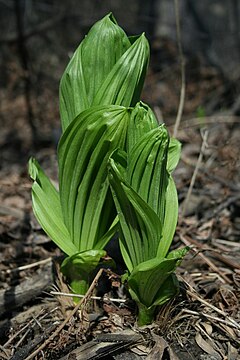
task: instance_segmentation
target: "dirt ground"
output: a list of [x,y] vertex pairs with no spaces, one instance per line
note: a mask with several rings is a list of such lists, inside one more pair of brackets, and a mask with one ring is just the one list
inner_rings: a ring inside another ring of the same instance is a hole
[[[154,325],[139,329],[136,325],[135,306],[122,288],[119,275],[107,270],[99,281],[93,282],[92,289],[79,312],[71,298],[58,293],[70,293],[59,271],[59,264],[64,256],[41,229],[34,217],[31,206],[31,183],[27,171],[27,161],[30,156],[35,156],[51,178],[57,182],[57,169],[56,146],[59,134],[59,122],[57,92],[57,81],[51,86],[45,86],[43,81],[41,91],[33,92],[30,100],[32,113],[30,118],[25,95],[19,84],[22,75],[18,64],[13,61],[8,66],[11,77],[7,88],[1,89],[0,178],[0,359],[149,359],[183,359],[217,359],[239,360],[240,330],[240,159],[239,151],[240,123],[238,102],[239,84],[228,81],[215,69],[196,58],[186,55],[186,99],[183,118],[177,136],[183,145],[181,161],[174,175],[178,190],[180,206],[179,221],[172,248],[188,245],[192,248],[176,272],[180,281],[180,294],[174,299],[160,308]],[[142,98],[152,106],[160,121],[164,120],[172,134],[179,101],[180,85],[180,75],[176,45],[163,39],[154,43],[152,47],[152,60]],[[100,300],[90,298],[98,294]]]

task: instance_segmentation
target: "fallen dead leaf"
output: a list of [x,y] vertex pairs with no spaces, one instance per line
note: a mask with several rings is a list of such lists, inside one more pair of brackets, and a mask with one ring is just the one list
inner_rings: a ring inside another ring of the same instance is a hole
[[207,322],[203,322],[201,323],[204,328],[209,336],[212,334],[213,329],[211,324]]
[[220,354],[216,351],[213,348],[207,341],[203,339],[203,338],[199,332],[198,331],[195,337],[196,342],[199,347],[205,352],[210,355],[214,357],[214,359],[219,360],[223,359],[222,358]]
[[230,360],[237,360],[239,355],[238,350],[234,347],[232,346],[230,342],[228,344],[228,355],[227,359]]
[[148,355],[146,359],[147,360],[161,360],[166,358],[166,352],[167,354],[167,358],[170,360],[179,360],[179,359],[175,353],[173,351],[169,345],[166,340],[159,336],[154,334],[155,346],[154,344],[153,348]]

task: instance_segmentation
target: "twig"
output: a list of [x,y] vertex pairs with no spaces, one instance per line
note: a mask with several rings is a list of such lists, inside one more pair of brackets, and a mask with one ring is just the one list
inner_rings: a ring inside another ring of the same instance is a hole
[[[89,297],[93,300],[98,300],[109,301],[119,303],[124,303],[128,301],[125,299],[111,298],[104,296],[105,297],[94,296]],[[84,295],[71,293],[67,293],[61,292],[51,291],[50,294],[58,296],[63,296],[77,298],[84,298]]]
[[207,144],[208,131],[206,129],[203,135],[203,139],[199,155],[194,172],[191,180],[190,184],[185,201],[183,206],[182,215],[183,219],[189,202],[196,179],[203,157],[204,152]]
[[[214,316],[210,315],[205,312],[201,312],[190,310],[186,308],[183,308],[180,313],[176,316],[174,320],[179,321],[187,317],[196,318],[194,319],[199,318],[197,319],[205,318],[216,327],[220,328],[222,332],[223,329],[222,328],[218,323],[222,324],[235,329],[237,328],[236,325],[231,322],[227,320],[225,320],[216,316]],[[233,340],[237,343],[240,344],[240,341],[227,332],[224,333],[229,337],[229,338]]]
[[[231,325],[239,330],[240,330],[240,324],[239,324],[233,319],[227,315],[227,313],[219,309],[213,305],[212,305],[200,297],[194,292],[187,290],[186,292],[191,296],[204,305],[210,308],[219,314],[225,317],[228,321]],[[193,290],[192,288],[191,290]]]
[[44,319],[47,316],[53,312],[59,309],[58,308],[58,307],[53,308],[53,309],[46,313],[41,316],[40,316],[43,310],[34,318],[29,321],[26,325],[14,334],[3,346],[3,348],[7,348],[13,341],[16,337],[20,335],[25,329],[29,328],[29,326],[33,326],[34,321],[35,323],[38,316],[40,321]]
[[28,277],[18,284],[14,286],[8,287],[10,288],[0,290],[0,312],[2,315],[11,311],[23,305],[34,298],[34,297],[38,296],[52,284],[53,280],[53,275],[51,269],[51,263],[49,262],[40,267],[38,272],[30,277]]
[[[224,124],[229,124],[240,123],[240,116],[230,115],[214,115],[210,116],[192,118],[188,119],[181,122],[181,130],[187,129],[190,128],[209,125]],[[170,129],[175,125],[171,125],[173,126],[169,126]]]
[[52,259],[50,256],[49,258],[42,260],[29,264],[22,266],[12,269],[7,269],[6,272],[9,273],[13,272],[18,271],[26,270],[37,266],[45,264],[52,261]]
[[229,247],[235,247],[240,248],[240,243],[236,241],[237,242],[231,241],[228,239],[227,240],[223,239],[215,239],[215,241],[218,245],[218,243],[220,244],[227,245]]
[[199,242],[191,237],[187,236],[187,234],[184,234],[184,236],[181,232],[180,237],[180,238],[185,244],[187,243],[197,247],[197,248],[202,250],[203,251],[207,251],[212,252],[214,253],[214,257],[216,258],[230,267],[234,269],[240,269],[240,264],[227,257],[226,256],[221,254],[221,250],[215,249],[210,246],[211,245],[206,245]]
[[[222,273],[218,267],[208,258],[201,252],[199,252],[198,250],[197,255],[202,258],[205,263],[207,263],[210,268],[219,275],[223,283],[227,282],[225,283],[231,284],[232,282],[226,275]],[[183,243],[188,246],[192,244],[186,237],[181,234],[180,233],[180,238]]]
[[[209,179],[226,187],[235,192],[235,191],[239,192],[240,188],[240,186],[231,183],[231,182],[210,172],[209,168],[206,168],[202,166],[200,166],[199,169],[199,171],[205,174]],[[196,162],[192,161],[189,159],[182,153],[181,155],[181,159],[185,164],[189,166],[194,167],[196,166]]]
[[218,322],[231,327],[239,329],[240,328],[236,326],[236,324],[231,321],[225,320],[215,316],[210,315],[205,313],[202,313],[200,314],[207,318],[211,320],[213,320],[218,321]]
[[1,349],[0,355],[2,358],[2,360],[9,360],[9,357],[10,355],[8,350],[4,349],[2,345],[0,345],[0,351]]
[[29,327],[27,330],[21,337],[17,343],[14,347],[15,351],[17,350],[15,349],[18,349],[25,339],[30,332],[31,330]]
[[68,322],[75,314],[78,311],[82,304],[88,300],[93,290],[101,275],[102,275],[103,269],[100,269],[97,274],[87,292],[85,296],[81,300],[75,307],[63,322],[54,332],[42,345],[26,358],[25,360],[31,360],[50,343],[61,331]]
[[191,296],[204,305],[210,308],[219,314],[225,317],[231,325],[239,330],[240,330],[240,324],[238,324],[235,320],[228,316],[228,314],[222,310],[209,303],[205,300],[203,299],[199,296],[198,295],[194,289],[183,277],[179,276],[188,287],[191,290],[186,290],[187,294]]
[[185,63],[182,46],[181,39],[180,19],[179,14],[179,2],[178,0],[174,0],[175,16],[176,21],[176,25],[177,41],[179,54],[181,67],[181,87],[179,104],[178,111],[174,127],[173,136],[173,137],[177,137],[177,134],[179,126],[181,121],[183,110],[185,100],[186,84],[185,67]]

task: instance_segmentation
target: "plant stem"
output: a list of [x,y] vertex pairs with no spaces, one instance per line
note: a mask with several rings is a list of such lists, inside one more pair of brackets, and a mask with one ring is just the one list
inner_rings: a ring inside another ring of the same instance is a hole
[[[89,287],[89,285],[88,281],[82,279],[80,280],[79,279],[71,281],[70,285],[73,290],[76,294],[85,295]],[[75,299],[77,303],[79,300],[78,298],[74,298],[74,301]]]
[[140,303],[137,303],[138,307],[138,325],[141,326],[147,325],[152,323],[154,318],[154,314],[155,312],[156,306],[152,306],[151,308],[148,308],[144,305]]

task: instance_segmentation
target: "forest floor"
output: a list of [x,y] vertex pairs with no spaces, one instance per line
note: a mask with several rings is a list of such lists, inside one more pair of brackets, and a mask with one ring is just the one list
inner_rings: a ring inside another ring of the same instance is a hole
[[[57,95],[47,88],[31,99],[35,124],[41,133],[39,139],[33,139],[27,115],[24,94],[14,91],[14,77],[8,89],[2,89],[1,101],[0,164],[0,346],[0,359],[149,359],[178,359],[182,360],[203,359],[236,360],[240,358],[240,246],[240,155],[239,151],[240,123],[236,108],[236,89],[214,68],[206,65],[195,59],[187,59],[186,70],[187,75],[186,100],[183,117],[177,137],[183,144],[181,161],[174,175],[178,190],[180,206],[178,225],[173,243],[173,248],[189,245],[191,249],[177,271],[180,284],[180,294],[174,299],[160,308],[154,325],[139,329],[136,325],[135,306],[123,293],[119,277],[111,271],[106,271],[103,279],[93,284],[90,296],[100,292],[101,300],[84,299],[81,311],[77,309],[71,297],[62,296],[59,292],[70,293],[58,269],[63,255],[41,229],[34,217],[31,206],[31,183],[27,171],[27,159],[33,154],[53,180],[57,181],[56,141],[59,124],[57,106]],[[163,117],[172,133],[179,100],[180,76],[178,63],[176,49],[171,43],[156,44],[154,54],[143,96],[144,100],[152,105],[159,119]],[[162,52],[161,67],[158,58],[158,51]],[[192,190],[189,197],[189,187],[192,182]],[[119,302],[114,301],[109,298],[118,298]]]

